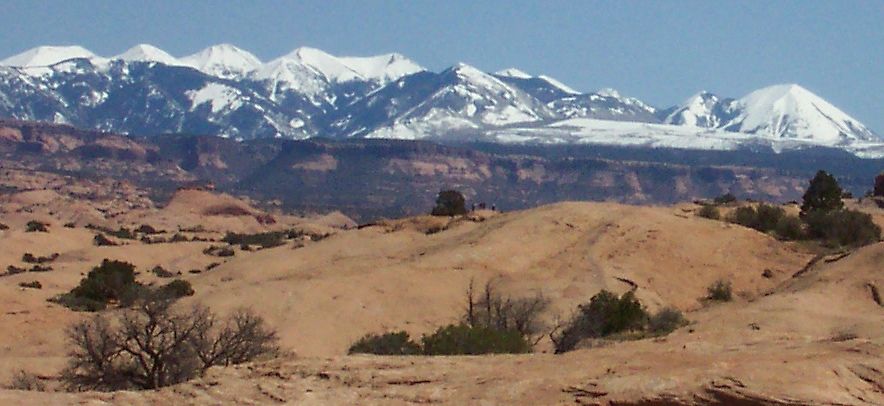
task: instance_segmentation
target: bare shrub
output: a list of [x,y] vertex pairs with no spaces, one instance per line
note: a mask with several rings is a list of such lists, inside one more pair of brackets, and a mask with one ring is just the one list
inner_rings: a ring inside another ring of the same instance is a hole
[[46,387],[39,377],[32,373],[22,370],[18,370],[12,377],[11,381],[6,387],[7,389],[31,391],[45,391]]
[[726,302],[732,300],[732,291],[731,282],[726,280],[718,280],[707,288],[707,295],[706,299],[714,301],[722,301]]
[[237,311],[223,323],[219,323],[215,315],[204,307],[196,306],[185,312],[175,312],[170,309],[171,302],[155,296],[138,302],[132,309],[124,311],[115,319],[103,316],[97,316],[72,325],[68,331],[68,337],[73,345],[68,365],[62,373],[62,379],[70,390],[97,390],[154,389],[183,382],[201,375],[211,366],[236,364],[252,360],[259,356],[276,353],[276,334],[266,326],[262,318],[247,310]]
[[529,342],[536,343],[546,326],[541,319],[541,315],[547,308],[550,302],[540,292],[532,297],[517,298],[500,295],[491,281],[487,282],[478,299],[475,294],[473,281],[471,281],[467,293],[467,306],[462,322],[471,327],[482,327],[502,331],[516,331]]

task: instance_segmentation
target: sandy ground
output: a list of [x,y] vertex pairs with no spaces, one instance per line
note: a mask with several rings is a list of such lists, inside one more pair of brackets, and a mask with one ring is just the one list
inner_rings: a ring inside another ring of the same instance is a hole
[[[74,286],[86,271],[104,258],[126,259],[145,271],[156,264],[178,271],[193,284],[197,294],[179,304],[204,303],[221,314],[245,305],[262,314],[280,333],[281,345],[293,355],[266,362],[213,370],[206,378],[159,391],[77,394],[0,391],[0,403],[233,404],[384,404],[393,403],[506,404],[688,404],[696,403],[745,404],[884,404],[884,308],[872,299],[870,285],[884,291],[884,242],[842,257],[826,257],[800,273],[815,256],[805,245],[783,242],[746,228],[694,216],[695,206],[641,207],[604,203],[562,203],[519,212],[479,213],[468,219],[452,220],[424,217],[383,222],[363,229],[339,230],[322,241],[250,252],[240,251],[224,260],[201,253],[211,242],[94,247],[91,230],[53,226],[48,233],[25,233],[20,229],[29,217],[40,214],[8,210],[0,220],[12,229],[0,232],[0,264],[20,264],[22,253],[60,254],[52,272],[19,274],[0,278],[0,305],[4,312],[0,340],[0,380],[22,367],[51,378],[63,364],[65,354],[64,327],[82,316],[45,300]],[[668,305],[684,310],[691,324],[664,338],[617,343],[556,356],[548,353],[549,343],[541,342],[535,355],[468,357],[377,357],[344,355],[349,345],[363,334],[403,328],[416,337],[457,320],[463,309],[466,289],[471,280],[480,285],[492,279],[502,291],[515,296],[541,293],[552,301],[547,320],[563,319],[602,288],[621,293],[635,287],[638,298],[652,311]],[[257,210],[233,197],[209,198],[202,192],[180,196],[179,205],[121,215],[123,223],[153,222],[170,228],[175,219],[201,222],[217,233],[226,228],[255,231],[254,216],[206,218],[205,207],[234,204],[249,212]],[[701,300],[710,284],[720,278],[732,281],[736,295],[734,303],[710,305]],[[40,290],[18,288],[19,281],[39,280],[45,287]],[[331,225],[299,218],[302,225],[329,231]],[[204,269],[211,262],[222,262],[219,267],[195,275],[187,269]],[[139,277],[146,283],[157,282],[144,271]]]

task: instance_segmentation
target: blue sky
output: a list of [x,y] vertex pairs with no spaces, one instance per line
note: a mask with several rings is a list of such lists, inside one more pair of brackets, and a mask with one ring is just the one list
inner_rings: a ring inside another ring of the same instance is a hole
[[534,74],[548,74],[581,91],[610,87],[660,107],[678,103],[701,89],[734,98],[760,87],[778,83],[800,83],[882,134],[884,130],[884,0],[853,1],[550,1],[297,1],[103,1],[81,0],[74,1],[4,0],[0,17],[0,58],[40,45],[80,44],[103,56],[116,54],[139,42],[151,43],[179,57],[216,43],[228,42],[249,50],[265,61],[305,44],[337,55],[366,55],[397,51],[435,71],[461,61],[490,72],[513,66]]

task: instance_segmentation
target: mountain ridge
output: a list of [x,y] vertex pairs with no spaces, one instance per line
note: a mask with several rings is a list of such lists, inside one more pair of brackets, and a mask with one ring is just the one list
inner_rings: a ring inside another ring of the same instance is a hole
[[349,138],[353,137],[539,143],[580,143],[697,149],[738,148],[758,143],[780,150],[821,146],[840,148],[862,157],[884,156],[884,138],[822,98],[796,84],[772,85],[733,100],[702,91],[680,105],[660,109],[610,88],[582,93],[547,75],[532,75],[513,67],[490,74],[465,64],[456,64],[440,72],[431,72],[397,52],[366,57],[338,57],[315,48],[303,47],[266,62],[231,44],[218,44],[179,59],[149,44],[140,44],[112,58],[101,57],[80,46],[36,47],[0,61],[0,116],[26,120],[39,120],[134,134],[185,132],[225,136],[240,139],[275,137],[298,139],[316,137]]

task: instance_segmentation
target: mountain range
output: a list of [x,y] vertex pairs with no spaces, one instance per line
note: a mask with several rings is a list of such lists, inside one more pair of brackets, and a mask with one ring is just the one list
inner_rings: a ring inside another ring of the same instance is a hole
[[548,76],[529,74],[514,68],[488,73],[461,62],[439,72],[430,71],[404,56],[394,53],[368,57],[338,57],[306,46],[267,62],[230,44],[220,44],[180,58],[145,43],[112,57],[101,57],[80,46],[40,46],[0,61],[0,117],[51,122],[133,135],[172,133],[205,134],[237,139],[274,138],[303,139],[317,137],[337,139],[380,138],[451,142],[474,141],[528,144],[594,144],[708,150],[731,150],[762,147],[778,151],[819,146],[846,150],[860,157],[884,157],[884,139],[863,124],[805,88],[795,84],[773,85],[736,99],[701,91],[676,107],[658,108],[610,89],[582,93]]

